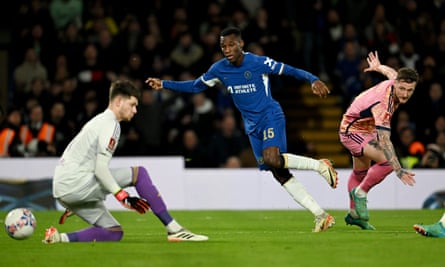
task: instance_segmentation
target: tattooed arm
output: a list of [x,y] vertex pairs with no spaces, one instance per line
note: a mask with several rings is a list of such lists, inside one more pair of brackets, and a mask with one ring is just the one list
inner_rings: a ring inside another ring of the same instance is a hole
[[397,176],[401,179],[404,184],[410,185],[414,185],[415,183],[414,177],[414,173],[408,171],[403,169],[398,159],[393,145],[390,139],[390,132],[386,130],[381,130],[377,130],[380,145],[386,158],[393,168],[393,169]]

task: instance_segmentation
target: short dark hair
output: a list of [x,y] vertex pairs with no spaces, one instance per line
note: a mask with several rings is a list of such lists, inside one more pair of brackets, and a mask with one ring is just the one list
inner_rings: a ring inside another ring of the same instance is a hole
[[221,31],[220,36],[225,36],[233,34],[236,36],[241,38],[241,30],[239,28],[232,26],[230,26],[226,28]]
[[409,83],[414,83],[412,82],[418,83],[419,79],[419,75],[416,70],[407,67],[403,67],[398,70],[396,80],[403,81]]
[[110,87],[109,98],[110,101],[116,97],[116,96],[120,95],[128,97],[128,98],[132,96],[136,97],[139,100],[141,98],[141,94],[140,90],[133,85],[130,81],[126,80],[115,80],[117,81],[113,81]]

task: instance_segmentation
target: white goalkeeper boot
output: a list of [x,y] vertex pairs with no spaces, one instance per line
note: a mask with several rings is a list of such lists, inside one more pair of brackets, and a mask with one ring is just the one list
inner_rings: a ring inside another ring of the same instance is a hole
[[208,240],[208,237],[207,236],[195,234],[185,229],[181,229],[180,231],[173,233],[168,233],[168,241],[171,242],[194,241],[204,241]]

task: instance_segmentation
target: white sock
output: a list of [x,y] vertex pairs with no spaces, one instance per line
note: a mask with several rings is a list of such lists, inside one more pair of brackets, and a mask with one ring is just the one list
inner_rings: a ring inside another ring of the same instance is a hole
[[355,191],[356,196],[362,198],[367,197],[367,192],[364,191],[358,186],[356,190]]
[[170,233],[175,233],[179,231],[184,228],[177,222],[177,221],[173,219],[166,227],[167,231]]
[[60,239],[61,241],[59,242],[70,242],[67,234],[65,233],[60,233]]
[[297,180],[293,177],[291,177],[283,186],[287,191],[293,198],[293,199],[303,207],[307,209],[313,214],[316,216],[319,216],[325,213],[325,212],[320,206],[307,191],[303,184],[299,181]]
[[287,153],[283,153],[284,161],[284,168],[294,169],[307,170],[313,170],[318,171],[320,164],[321,163],[317,160],[312,158]]
[[441,223],[442,221],[442,223],[445,227],[445,212],[440,220]]
[[359,217],[355,209],[350,209],[349,211],[350,215],[354,218],[359,218]]

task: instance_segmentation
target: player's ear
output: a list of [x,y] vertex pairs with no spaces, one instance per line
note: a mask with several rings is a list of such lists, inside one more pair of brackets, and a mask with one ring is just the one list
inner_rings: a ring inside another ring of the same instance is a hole
[[245,43],[244,42],[241,38],[239,41],[239,44],[240,48],[244,49],[243,48]]

